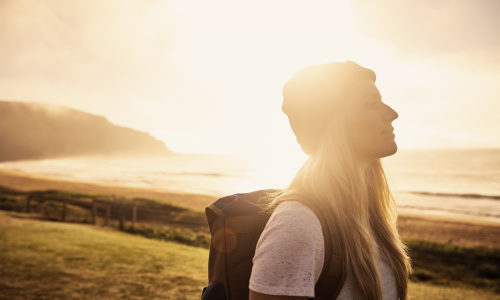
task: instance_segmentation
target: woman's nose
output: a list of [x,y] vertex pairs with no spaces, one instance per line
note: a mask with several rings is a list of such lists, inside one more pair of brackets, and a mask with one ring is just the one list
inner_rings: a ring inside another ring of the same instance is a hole
[[390,105],[385,104],[386,108],[385,115],[386,120],[391,121],[392,121],[398,118],[398,116],[399,116],[397,112],[389,106]]

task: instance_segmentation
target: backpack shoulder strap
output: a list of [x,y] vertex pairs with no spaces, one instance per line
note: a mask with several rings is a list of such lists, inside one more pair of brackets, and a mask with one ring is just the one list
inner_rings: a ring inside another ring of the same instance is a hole
[[345,282],[347,273],[344,265],[338,234],[335,225],[330,222],[325,216],[324,212],[317,205],[314,201],[299,201],[308,206],[316,215],[321,223],[325,244],[325,261],[319,278],[315,286],[315,299],[326,300],[331,300],[336,299],[342,288]]
[[205,208],[205,212],[207,220],[208,225],[211,233],[212,233],[213,224],[217,218],[221,217],[225,218],[226,216],[218,207],[213,204],[211,205],[210,205]]

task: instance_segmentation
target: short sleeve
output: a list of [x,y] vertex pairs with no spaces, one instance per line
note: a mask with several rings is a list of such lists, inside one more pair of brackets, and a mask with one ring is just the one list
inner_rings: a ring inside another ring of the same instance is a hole
[[314,297],[314,288],[322,269],[324,261],[324,240],[320,222],[312,210],[302,203],[294,201],[289,201],[281,204],[276,208],[268,222],[258,242],[253,260],[253,265],[249,288],[254,291],[262,294],[295,296]]

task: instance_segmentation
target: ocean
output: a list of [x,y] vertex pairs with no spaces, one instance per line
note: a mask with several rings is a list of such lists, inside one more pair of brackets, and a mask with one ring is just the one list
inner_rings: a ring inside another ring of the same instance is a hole
[[[261,189],[286,187],[304,161],[304,159],[270,158],[266,161],[227,155],[174,155],[165,157],[92,157],[33,160],[0,163],[0,167],[30,173],[43,174],[73,180],[116,184],[219,196]],[[383,159],[400,211],[419,214],[452,216],[500,222],[500,149],[437,150],[433,149],[411,150],[402,149],[394,156]]]
[[433,150],[427,149],[425,150],[400,150],[396,155],[383,159],[388,171],[392,179],[396,198],[401,211],[439,215],[445,215],[486,220],[500,222],[500,149],[483,149]]

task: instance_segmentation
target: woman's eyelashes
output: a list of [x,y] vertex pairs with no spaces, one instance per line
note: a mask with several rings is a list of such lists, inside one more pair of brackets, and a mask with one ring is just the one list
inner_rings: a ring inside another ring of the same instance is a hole
[[364,100],[364,104],[371,106],[373,106],[381,103],[381,98],[379,96],[372,94],[367,96],[366,96]]

